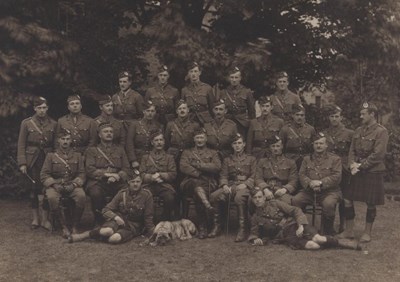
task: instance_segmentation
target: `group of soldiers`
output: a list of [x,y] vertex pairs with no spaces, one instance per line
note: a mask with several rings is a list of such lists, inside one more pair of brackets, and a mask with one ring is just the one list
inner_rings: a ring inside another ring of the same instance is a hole
[[[236,66],[228,72],[229,87],[217,93],[207,84],[200,80],[201,68],[195,61],[188,66],[189,83],[180,92],[168,83],[169,69],[163,65],[157,73],[158,83],[146,91],[144,97],[131,88],[132,75],[126,71],[119,74],[120,91],[111,97],[105,95],[98,102],[101,113],[95,120],[83,114],[79,95],[68,96],[67,103],[69,113],[56,122],[47,116],[48,102],[43,96],[34,99],[35,115],[22,121],[18,143],[18,163],[21,171],[32,180],[32,228],[53,228],[48,216],[60,220],[64,236],[72,242],[88,238],[106,238],[111,243],[124,242],[143,233],[150,234],[153,230],[154,196],[163,202],[162,220],[173,220],[185,215],[188,201],[194,201],[200,239],[216,237],[221,233],[223,222],[222,215],[227,205],[236,204],[239,227],[235,242],[249,241],[255,245],[264,245],[267,238],[285,237],[293,248],[318,248],[320,244],[336,245],[334,225],[336,206],[339,205],[341,222],[338,238],[354,238],[354,200],[367,203],[366,227],[360,241],[369,242],[377,205],[384,204],[383,188],[384,157],[388,140],[387,130],[377,123],[378,108],[370,103],[364,103],[360,109],[361,125],[355,132],[342,125],[342,110],[336,105],[327,105],[330,126],[319,133],[305,121],[306,112],[299,97],[288,89],[289,78],[286,72],[277,73],[275,94],[259,98],[260,115],[256,117],[255,102],[252,91],[241,84],[241,71]],[[318,205],[322,207],[322,236],[312,229],[302,211],[305,205]],[[90,197],[95,226],[94,230],[78,233],[78,225],[85,206],[86,194]],[[66,196],[74,200],[72,225],[68,225],[61,213],[60,200]],[[39,205],[43,200],[48,206],[39,216]]]

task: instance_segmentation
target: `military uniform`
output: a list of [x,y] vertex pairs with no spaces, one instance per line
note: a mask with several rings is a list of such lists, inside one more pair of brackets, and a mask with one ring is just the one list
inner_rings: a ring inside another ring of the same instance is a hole
[[123,121],[127,129],[132,121],[139,119],[143,116],[143,103],[144,101],[142,96],[137,92],[131,89],[124,93],[121,91],[117,93],[112,96],[112,101],[114,105],[113,115],[116,118]]
[[[237,205],[246,205],[249,194],[249,190],[254,187],[254,182],[256,170],[256,159],[252,156],[243,153],[241,154],[233,154],[230,156],[225,158],[222,164],[219,183],[221,188],[212,193],[211,198],[211,202],[215,203],[218,201],[224,202],[227,200],[228,194],[225,194],[222,188],[225,185],[231,187],[232,191],[232,196],[234,200]],[[235,188],[240,184],[245,184],[247,188],[243,189],[239,189]]]
[[218,151],[222,158],[229,156],[232,151],[231,144],[234,138],[238,132],[236,124],[231,120],[224,118],[221,123],[215,119],[210,122],[205,124],[204,127],[206,131],[207,137],[207,143],[210,148]]
[[173,121],[168,122],[165,132],[166,147],[168,148],[167,152],[172,155],[173,155],[177,163],[178,163],[181,154],[183,150],[188,149],[194,146],[193,141],[194,136],[194,132],[200,128],[200,125],[196,122],[193,121],[188,118],[182,119],[178,117]]
[[167,122],[172,121],[175,117],[175,110],[177,102],[179,99],[179,93],[177,89],[168,84],[164,86],[158,84],[155,86],[150,88],[146,91],[145,98],[146,101],[151,100],[156,107],[156,111],[158,115],[158,121],[163,124],[167,124]]
[[[142,157],[139,170],[142,174],[143,183],[145,188],[149,189],[153,195],[158,196],[163,200],[163,220],[172,220],[172,216],[171,214],[173,210],[175,202],[175,189],[173,186],[175,179],[176,181],[177,173],[176,164],[173,156],[168,154],[164,151],[158,152],[154,150],[147,154]],[[164,181],[161,183],[153,182],[152,177],[154,173],[160,173],[160,178]]]
[[124,126],[122,121],[114,118],[114,117],[102,114],[95,118],[97,129],[100,124],[107,123],[111,124],[111,125],[113,129],[113,135],[114,135],[113,139],[113,143],[122,147],[123,148],[125,148],[126,138],[126,130]]
[[21,124],[18,141],[17,160],[19,167],[26,165],[28,174],[34,179],[36,183],[31,185],[33,194],[32,201],[32,208],[38,208],[39,206],[37,195],[42,193],[42,186],[40,180],[40,171],[44,162],[46,153],[52,151],[54,143],[56,127],[56,122],[47,116],[44,119],[40,118],[37,115],[23,120]]
[[289,159],[282,155],[278,156],[271,156],[267,158],[263,158],[258,162],[257,167],[255,179],[255,186],[256,186],[263,190],[267,189],[274,193],[280,188],[284,188],[288,191],[278,199],[287,203],[291,204],[292,195],[297,191],[298,174],[296,164],[293,160]]
[[[322,154],[313,153],[312,155],[304,157],[299,173],[300,182],[303,188],[297,195],[292,198],[292,204],[299,207],[304,208],[307,204],[312,205],[315,197],[317,203],[319,203],[322,207],[323,225],[323,229],[326,234],[331,234],[333,231],[333,223],[336,209],[336,205],[340,200],[342,196],[339,186],[341,180],[342,166],[340,157],[331,153],[326,152]],[[317,180],[321,181],[321,192],[315,192],[308,186],[312,180]]]
[[141,120],[133,122],[130,126],[128,130],[126,145],[126,150],[128,157],[129,162],[135,162],[135,161],[140,163],[141,158],[144,154],[148,154],[152,149],[150,137],[150,133],[156,131],[162,131],[162,125],[158,122],[154,120],[149,121],[141,118]]
[[[85,165],[88,181],[86,187],[87,192],[91,198],[93,212],[94,212],[97,223],[101,220],[101,215],[100,213],[106,203],[106,197],[113,196],[124,186],[127,179],[130,168],[130,166],[124,150],[120,147],[114,144],[107,146],[101,143],[96,147],[89,147],[86,153]],[[119,181],[112,183],[107,183],[108,178],[104,174],[106,173],[117,173],[120,178]]]
[[383,175],[385,168],[384,160],[387,149],[388,140],[389,138],[387,129],[376,122],[369,126],[362,126],[357,128],[353,136],[351,146],[349,152],[349,164],[355,163],[362,163],[359,168],[360,172],[351,177],[351,181],[349,187],[344,192],[345,199],[365,202],[369,204],[380,205],[384,204],[384,198]]
[[196,148],[184,150],[180,162],[180,170],[185,177],[181,183],[181,189],[185,197],[192,196],[195,203],[200,235],[198,236],[204,239],[207,235],[206,227],[207,225],[207,216],[205,208],[210,209],[211,205],[208,201],[207,197],[209,198],[211,193],[215,191],[218,187],[217,179],[216,178],[221,168],[221,162],[219,157],[217,151],[205,147],[200,149]]
[[296,161],[297,166],[299,169],[303,157],[311,152],[312,137],[316,134],[315,129],[310,125],[306,123],[298,125],[293,122],[284,126],[283,126],[279,134],[279,136],[282,140],[284,148],[284,152],[287,157]]
[[71,132],[71,136],[72,140],[71,148],[75,151],[83,154],[87,148],[96,144],[97,140],[97,126],[95,121],[91,118],[81,113],[75,116],[69,114],[64,116],[59,119],[57,125],[57,133],[65,129]]
[[291,120],[292,109],[293,105],[297,105],[301,104],[301,101],[299,96],[288,90],[283,94],[279,93],[278,92],[272,95],[271,94],[271,98],[273,105],[272,113],[283,119],[286,122],[290,122]]
[[[270,239],[274,240],[274,239],[285,243],[294,249],[304,249],[308,240],[309,242],[317,233],[315,229],[309,225],[306,217],[300,209],[278,200],[270,200],[265,203],[264,206],[257,208],[251,219],[251,232],[248,241],[252,242],[256,239],[262,239],[265,245]],[[299,237],[296,235],[296,231],[299,225],[303,225],[304,229],[303,236]]]
[[[150,236],[154,230],[153,217],[154,211],[152,194],[148,190],[143,188],[136,192],[130,192],[128,188],[126,188],[119,191],[111,201],[103,208],[102,213],[106,221],[101,228],[109,227],[113,229],[114,233],[120,234],[121,238],[120,243],[126,242],[142,234],[144,229],[146,231],[146,235]],[[91,231],[90,232],[90,238],[101,238],[99,233],[100,227]],[[113,219],[117,216],[121,217],[126,224],[120,227]]]
[[[64,151],[58,148],[55,153],[49,153],[46,158],[40,174],[42,182],[46,189],[45,191],[49,204],[50,210],[56,218],[59,218],[63,226],[66,227],[65,217],[61,216],[60,203],[61,196],[72,198],[75,203],[72,220],[73,224],[73,228],[76,228],[81,218],[85,206],[86,196],[83,187],[85,180],[85,173],[83,159],[81,154],[70,149]],[[66,186],[71,186],[70,190],[66,190]]]
[[250,127],[248,131],[246,145],[246,152],[255,156],[258,160],[265,156],[265,153],[268,149],[268,141],[274,138],[274,136],[278,135],[284,124],[284,121],[274,115],[271,114],[267,116],[262,116],[257,118],[250,121]]
[[241,134],[245,135],[249,126],[250,120],[255,118],[255,108],[254,106],[255,102],[252,91],[242,85],[235,86],[229,85],[226,89],[222,90],[218,98],[224,100],[228,111],[226,117],[231,120],[235,122]]
[[187,103],[190,110],[190,118],[195,121],[200,123],[202,125],[212,120],[212,117],[210,113],[210,108],[211,110],[214,100],[215,100],[211,86],[200,81],[199,82],[191,83],[183,88],[181,92],[181,96]]

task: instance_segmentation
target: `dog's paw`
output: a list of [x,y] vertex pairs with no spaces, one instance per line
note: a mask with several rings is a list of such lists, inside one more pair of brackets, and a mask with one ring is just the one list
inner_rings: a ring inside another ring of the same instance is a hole
[[157,244],[156,242],[152,242],[151,241],[150,246],[154,247],[158,245]]
[[146,240],[140,243],[139,246],[145,246],[149,245],[150,241],[151,240],[147,239]]

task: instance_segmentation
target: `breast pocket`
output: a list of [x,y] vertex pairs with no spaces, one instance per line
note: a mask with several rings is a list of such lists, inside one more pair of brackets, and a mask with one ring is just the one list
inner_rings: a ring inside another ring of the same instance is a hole
[[126,111],[126,112],[135,113],[136,111],[136,103],[133,101],[127,101],[125,105]]
[[87,127],[83,128],[80,128],[78,131],[81,138],[81,140],[88,140],[89,138],[89,128]]

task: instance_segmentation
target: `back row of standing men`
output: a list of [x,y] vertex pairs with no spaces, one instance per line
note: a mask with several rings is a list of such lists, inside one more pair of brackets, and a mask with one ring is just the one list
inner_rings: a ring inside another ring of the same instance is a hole
[[[323,139],[321,153],[325,153],[329,144],[331,151],[341,157],[339,161],[330,155],[316,158],[307,158],[303,172],[308,181],[300,181],[304,188],[319,192],[319,200],[323,207],[325,231],[332,234],[335,203],[341,198],[339,183],[342,178],[341,187],[349,186],[349,165],[353,174],[369,172],[358,179],[366,181],[360,184],[355,181],[353,187],[359,187],[348,196],[349,200],[360,200],[368,203],[366,234],[367,238],[376,214],[375,204],[383,204],[382,173],[384,169],[383,162],[387,141],[387,130],[376,123],[377,108],[372,104],[364,104],[361,110],[363,126],[354,133],[341,124],[341,109],[335,106],[329,108],[330,127],[325,130],[325,135],[316,134],[314,128],[305,122],[305,111],[298,96],[288,90],[288,75],[283,72],[276,75],[277,92],[269,97],[260,97],[261,116],[256,118],[252,91],[240,84],[241,76],[240,70],[235,67],[229,73],[230,86],[218,93],[213,93],[211,86],[200,81],[201,69],[196,62],[188,67],[189,85],[183,88],[180,96],[178,90],[168,84],[168,68],[164,66],[159,70],[157,86],[148,89],[144,98],[130,87],[133,77],[126,71],[119,75],[120,92],[110,97],[105,97],[99,101],[101,115],[94,120],[81,113],[82,107],[80,97],[76,95],[68,97],[69,114],[59,119],[57,123],[46,115],[48,107],[46,99],[38,98],[34,101],[35,116],[22,121],[18,145],[18,161],[21,171],[30,175],[36,182],[32,204],[34,228],[40,225],[49,226],[44,218],[40,224],[38,213],[38,196],[42,190],[41,181],[46,188],[51,211],[57,213],[59,191],[65,182],[69,184],[67,191],[75,191],[76,197],[75,221],[78,222],[83,210],[82,192],[78,193],[76,187],[82,187],[87,178],[86,191],[91,197],[96,222],[100,223],[102,219],[100,212],[106,204],[106,196],[115,194],[122,186],[131,170],[139,168],[152,193],[164,198],[164,217],[169,220],[176,201],[175,193],[193,196],[196,203],[201,237],[205,237],[205,209],[212,209],[208,199],[219,186],[222,190],[210,199],[215,204],[228,195],[239,194],[234,200],[238,205],[240,229],[236,239],[241,242],[244,238],[246,212],[244,208],[248,194],[241,192],[257,187],[289,202],[301,206],[312,201],[313,193],[299,193],[296,198],[286,197],[297,190],[297,175],[304,156],[317,151],[315,141]],[[347,201],[345,212],[350,230],[355,213],[351,201]],[[217,235],[220,220],[218,208],[214,208],[215,222],[211,237]],[[256,160],[259,168],[259,181],[254,184]],[[222,160],[226,160],[222,172],[221,179],[217,179]],[[371,191],[359,191],[365,184],[372,184]],[[53,150],[56,136],[59,144],[55,153],[45,155]],[[77,156],[85,152],[85,163],[83,169],[83,158]],[[239,139],[247,147],[235,145]],[[64,151],[65,135],[71,139],[65,146]],[[234,194],[231,189],[233,184],[243,188],[234,189]],[[343,236],[353,237],[351,230]],[[75,174],[77,170],[82,173],[80,177]],[[177,188],[180,182],[183,192]],[[168,154],[163,153],[165,144]],[[207,144],[207,151],[201,150]],[[244,150],[253,157],[244,154]],[[347,160],[350,152],[351,160]]]

